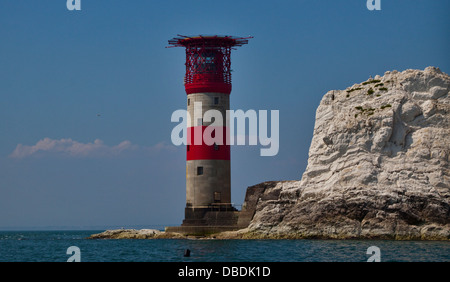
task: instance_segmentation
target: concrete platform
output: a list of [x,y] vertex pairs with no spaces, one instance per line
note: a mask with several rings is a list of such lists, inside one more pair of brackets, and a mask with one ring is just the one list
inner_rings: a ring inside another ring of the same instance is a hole
[[168,226],[170,227],[165,227],[165,232],[172,232],[184,234],[189,235],[205,235],[227,231],[233,231],[241,229],[243,227],[233,226]]

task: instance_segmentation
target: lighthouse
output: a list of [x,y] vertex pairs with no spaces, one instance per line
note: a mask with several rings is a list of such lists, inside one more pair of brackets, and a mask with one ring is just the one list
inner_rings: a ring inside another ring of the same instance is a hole
[[[185,218],[179,229],[172,227],[172,231],[182,232],[188,230],[192,231],[207,230],[203,227],[231,227],[237,223],[237,211],[231,203],[231,187],[230,144],[227,139],[227,129],[226,112],[230,109],[231,77],[231,50],[246,44],[251,37],[242,37],[211,35],[187,36],[179,35],[169,41],[169,47],[185,47],[186,55],[184,85],[186,93],[187,111],[191,117],[188,121],[187,128],[186,163],[186,197]],[[222,123],[217,126],[214,119],[204,119],[204,114],[211,110],[222,113]],[[217,141],[212,143],[202,138],[208,127],[210,135]]]

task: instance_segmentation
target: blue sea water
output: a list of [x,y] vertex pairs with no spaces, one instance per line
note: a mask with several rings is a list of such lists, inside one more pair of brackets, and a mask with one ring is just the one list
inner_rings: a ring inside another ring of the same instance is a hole
[[[401,241],[379,240],[215,240],[211,239],[203,240],[181,239],[131,240],[126,239],[114,240],[110,239],[92,240],[85,238],[92,234],[99,233],[104,230],[97,231],[0,231],[0,262],[65,262],[71,257],[72,253],[67,254],[67,249],[72,246],[78,247],[80,251],[80,261],[85,262],[223,262],[363,262],[372,256],[366,250],[373,245],[380,249],[380,261],[444,262],[450,262],[450,242],[440,241]],[[190,257],[182,256],[187,248],[192,252]]]

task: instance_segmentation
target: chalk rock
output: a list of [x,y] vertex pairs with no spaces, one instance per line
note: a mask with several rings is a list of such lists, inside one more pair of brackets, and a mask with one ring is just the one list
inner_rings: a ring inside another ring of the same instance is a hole
[[326,238],[381,238],[404,239],[450,239],[450,100],[449,95],[450,77],[435,67],[428,67],[424,70],[391,71],[343,90],[332,90],[324,95],[317,110],[313,137],[310,147],[307,167],[300,181],[274,182],[262,191],[253,217],[247,231],[257,237]]

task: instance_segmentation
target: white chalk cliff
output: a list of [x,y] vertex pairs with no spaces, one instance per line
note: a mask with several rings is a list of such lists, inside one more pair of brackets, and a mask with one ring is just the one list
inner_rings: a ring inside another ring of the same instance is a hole
[[307,168],[300,181],[290,181],[263,183],[254,187],[263,187],[256,193],[255,212],[246,231],[253,236],[280,238],[380,238],[405,239],[450,239],[450,99],[449,95],[450,77],[435,67],[428,67],[424,70],[391,71],[342,90],[332,90],[324,95],[317,110],[313,137],[310,148]]

